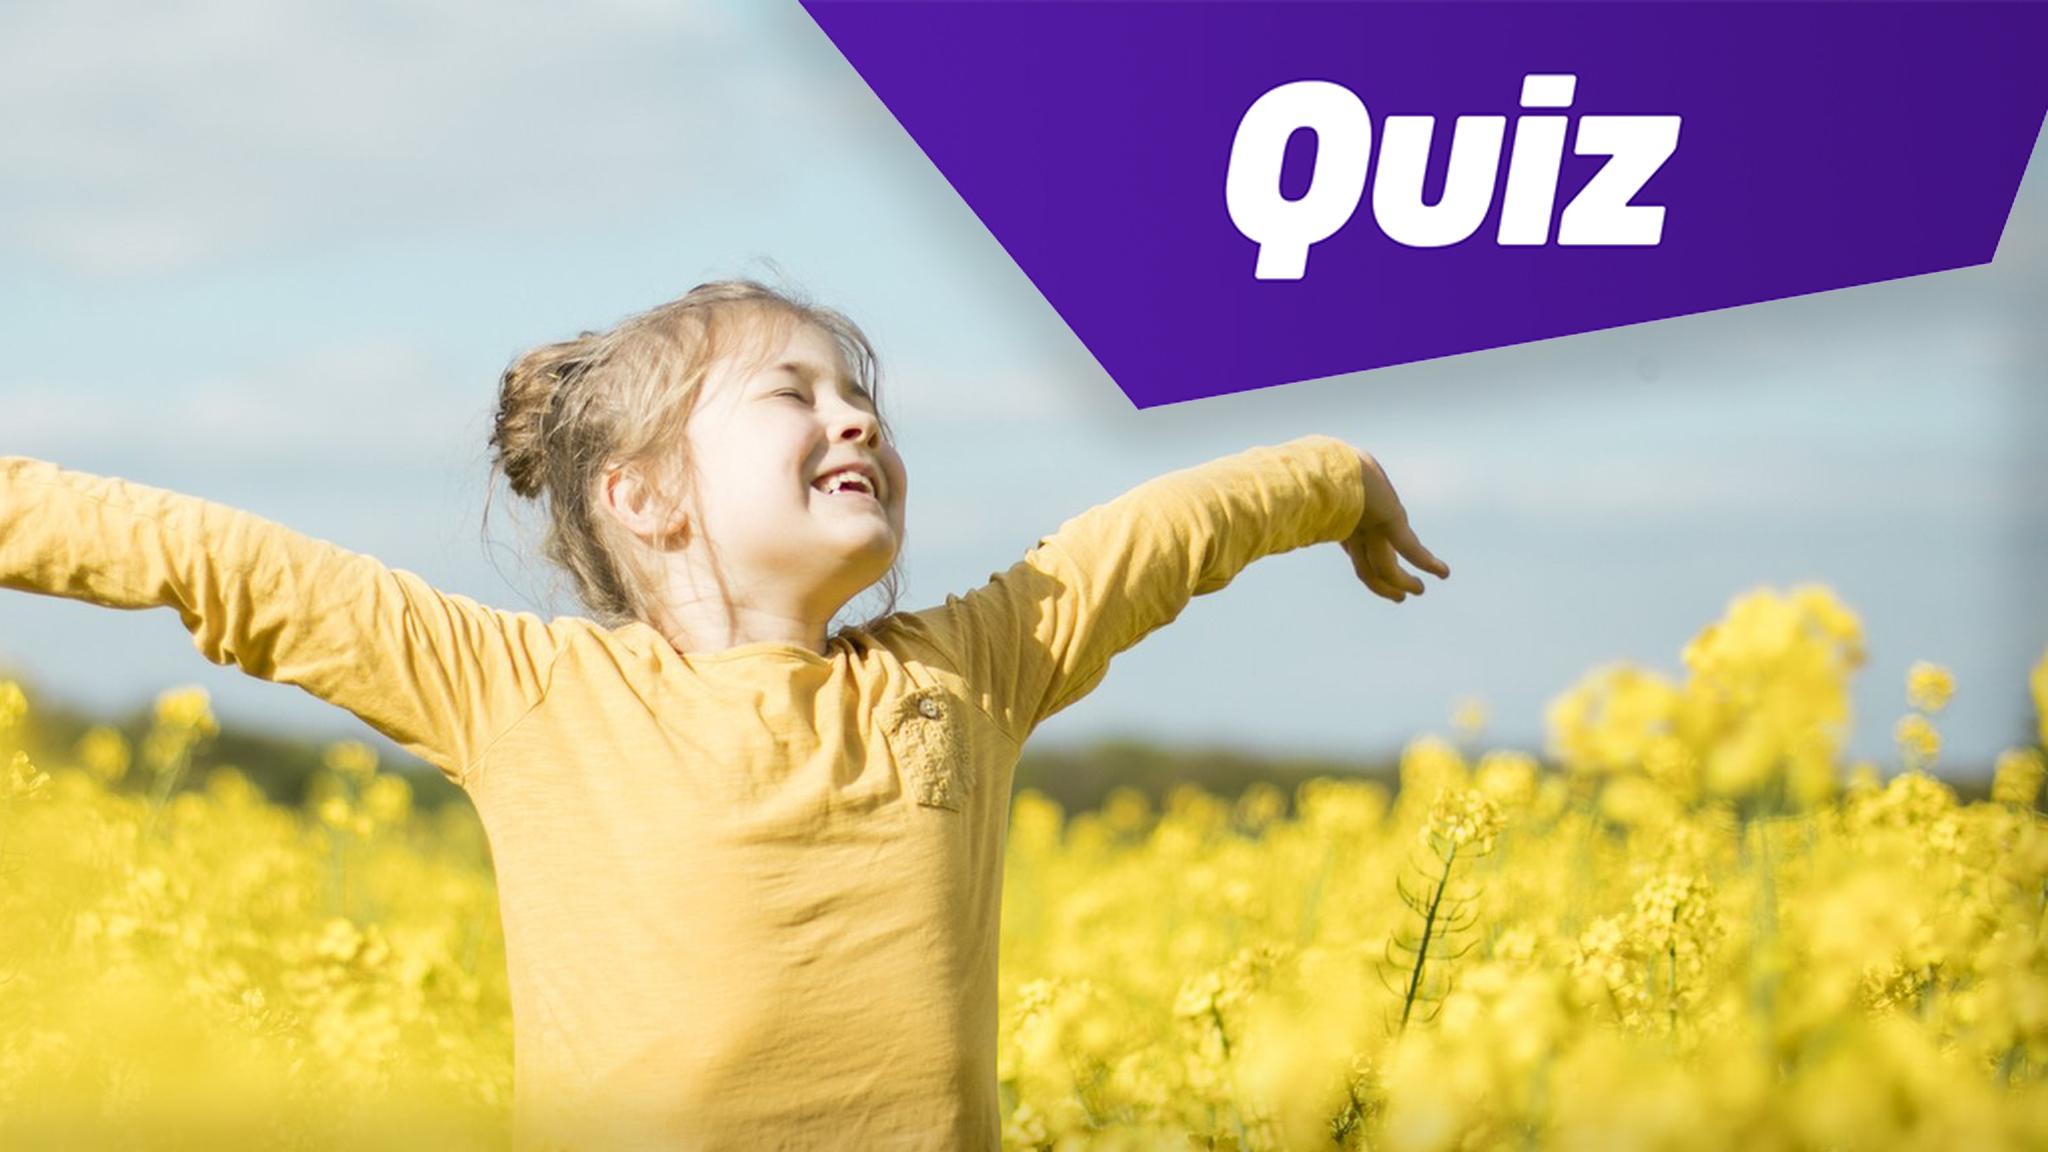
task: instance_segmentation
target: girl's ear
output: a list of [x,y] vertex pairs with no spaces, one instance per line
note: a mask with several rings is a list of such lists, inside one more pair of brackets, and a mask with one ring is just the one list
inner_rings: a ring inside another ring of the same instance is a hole
[[678,539],[687,527],[687,514],[679,507],[669,514],[661,495],[635,467],[617,466],[606,471],[602,483],[601,501],[614,516],[638,537],[650,542],[665,534]]

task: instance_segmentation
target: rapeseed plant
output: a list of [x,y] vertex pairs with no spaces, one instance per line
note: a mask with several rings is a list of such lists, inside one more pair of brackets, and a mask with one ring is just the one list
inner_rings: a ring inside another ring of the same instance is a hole
[[[1898,774],[1842,759],[1849,677],[1862,661],[1862,624],[1823,587],[1749,592],[1684,648],[1682,676],[1612,664],[1572,684],[1548,710],[1551,757],[1479,747],[1476,701],[1453,716],[1458,741],[1423,735],[1402,750],[1399,791],[1363,779],[1311,779],[1288,798],[1266,785],[1229,801],[1182,787],[1156,809],[1136,790],[1115,790],[1099,811],[1070,813],[1028,788],[1015,797],[1007,835],[997,1068],[1005,1149],[1286,1149],[2048,1147],[2048,828],[2038,807],[2048,763],[2040,746],[1999,756],[1988,802],[1968,803],[1933,773],[1954,676],[1932,663],[1908,671]],[[329,746],[300,810],[271,803],[237,768],[204,761],[216,725],[204,692],[184,688],[161,696],[140,741],[97,725],[62,752],[28,740],[36,714],[21,685],[0,681],[0,961],[0,1146],[81,1145],[145,1124],[163,1147],[506,1147],[512,1064],[503,952],[485,838],[466,804],[422,811],[411,782],[358,742]],[[2048,714],[2048,652],[2027,680],[2037,709]]]

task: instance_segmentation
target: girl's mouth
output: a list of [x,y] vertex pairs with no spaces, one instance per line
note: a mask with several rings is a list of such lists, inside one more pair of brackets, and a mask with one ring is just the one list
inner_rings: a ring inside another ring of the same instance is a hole
[[813,489],[828,496],[846,498],[857,497],[879,505],[879,499],[872,490],[873,486],[867,477],[856,472],[849,470],[835,473],[822,483],[812,485]]
[[831,498],[857,500],[875,504],[879,506],[879,499],[859,488],[847,487],[831,493],[822,493]]

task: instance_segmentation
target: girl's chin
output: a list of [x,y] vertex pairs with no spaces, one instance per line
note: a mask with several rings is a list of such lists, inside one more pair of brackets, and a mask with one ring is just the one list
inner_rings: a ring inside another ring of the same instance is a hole
[[820,513],[838,518],[850,518],[867,519],[893,527],[888,508],[878,500],[865,496],[813,494],[813,505],[823,505]]
[[832,531],[839,535],[858,535],[869,540],[877,542],[887,539],[893,548],[900,534],[883,509],[878,507],[869,510],[851,509],[840,509],[820,514],[830,517],[837,525]]

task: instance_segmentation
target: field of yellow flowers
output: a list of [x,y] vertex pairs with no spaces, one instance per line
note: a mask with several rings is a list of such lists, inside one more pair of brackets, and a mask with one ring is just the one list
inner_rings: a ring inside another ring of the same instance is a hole
[[[1469,748],[1470,739],[1417,738],[1403,751],[1397,792],[1360,780],[1314,779],[1291,797],[1259,784],[1232,803],[1182,788],[1156,813],[1139,793],[1120,789],[1100,811],[1068,815],[1036,791],[1015,798],[1005,892],[1000,1077],[1007,1149],[2048,1148],[2048,834],[2037,806],[2045,767],[2040,746],[2001,755],[1990,800],[1964,805],[1938,777],[1939,715],[1955,688],[1943,668],[1914,666],[1896,731],[1903,771],[1843,763],[1849,679],[1863,659],[1860,621],[1821,586],[1746,594],[1685,648],[1682,680],[1625,664],[1594,670],[1551,704],[1549,757]],[[133,1147],[505,1148],[512,1064],[502,945],[483,835],[466,806],[416,813],[409,785],[360,744],[334,745],[303,811],[273,805],[231,766],[191,779],[194,749],[214,728],[203,693],[166,693],[145,741],[94,728],[61,762],[37,763],[14,748],[33,718],[18,686],[0,683],[0,1148],[83,1147],[147,1132]],[[2048,655],[2029,686],[2048,718]]]

